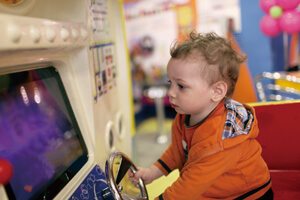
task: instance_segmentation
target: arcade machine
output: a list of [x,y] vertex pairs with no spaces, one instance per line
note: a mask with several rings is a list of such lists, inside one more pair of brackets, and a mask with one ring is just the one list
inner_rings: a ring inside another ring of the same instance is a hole
[[59,200],[68,199],[72,200],[101,199],[148,199],[147,192],[141,179],[140,188],[136,188],[129,182],[127,172],[137,170],[130,159],[131,151],[131,136],[134,131],[131,103],[130,74],[127,59],[124,32],[124,23],[122,15],[122,2],[115,0],[50,0],[0,0],[0,160],[0,200],[55,199]]

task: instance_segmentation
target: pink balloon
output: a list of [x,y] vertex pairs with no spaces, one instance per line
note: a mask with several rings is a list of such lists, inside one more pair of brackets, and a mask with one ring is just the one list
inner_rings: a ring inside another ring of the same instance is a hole
[[268,14],[262,17],[260,21],[259,26],[264,35],[271,37],[274,37],[280,34],[281,32],[281,30],[278,23],[278,20],[274,18]]
[[287,33],[290,34],[296,33],[300,31],[300,16],[299,12],[298,12],[294,10],[290,10],[283,12],[283,13],[279,20],[279,25],[282,30]]
[[278,6],[279,6],[284,10],[294,9],[299,5],[300,1],[300,0],[277,0],[277,2]]
[[261,8],[264,12],[269,13],[270,8],[276,5],[277,5],[277,1],[275,0],[260,0],[259,3],[259,4]]

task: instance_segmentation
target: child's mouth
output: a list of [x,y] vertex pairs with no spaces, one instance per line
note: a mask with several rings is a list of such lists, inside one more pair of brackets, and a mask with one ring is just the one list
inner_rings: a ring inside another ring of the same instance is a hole
[[177,108],[179,106],[172,104],[171,105],[172,108]]

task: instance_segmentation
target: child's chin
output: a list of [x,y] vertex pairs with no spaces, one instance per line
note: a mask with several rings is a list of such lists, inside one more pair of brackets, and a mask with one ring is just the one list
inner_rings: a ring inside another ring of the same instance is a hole
[[179,114],[187,114],[181,110],[177,109],[174,110]]

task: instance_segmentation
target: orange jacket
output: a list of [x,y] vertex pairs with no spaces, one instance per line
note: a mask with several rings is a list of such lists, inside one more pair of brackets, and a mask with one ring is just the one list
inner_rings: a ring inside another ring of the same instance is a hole
[[[248,120],[247,124],[251,130],[247,130],[247,134],[238,134],[243,130],[238,130],[234,137],[224,138],[224,125],[229,112],[227,108],[223,109],[217,116],[209,117],[201,124],[190,127],[184,125],[185,115],[177,114],[172,125],[172,143],[159,160],[154,164],[166,175],[176,168],[180,170],[180,177],[158,197],[156,199],[174,200],[225,199],[234,199],[260,187],[264,187],[263,188],[244,199],[255,199],[262,196],[271,186],[270,176],[268,168],[261,155],[262,150],[260,145],[255,139],[259,132],[255,115],[254,109],[250,106],[238,104],[244,109],[248,109],[248,113],[252,113],[253,120]],[[182,145],[183,134],[193,134],[191,141],[191,145],[188,151],[188,160],[186,160]],[[230,100],[235,104],[237,102]]]

